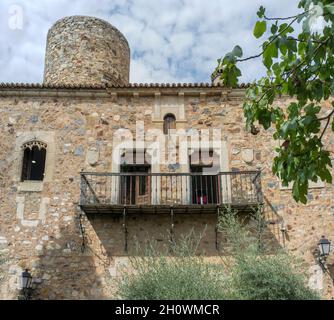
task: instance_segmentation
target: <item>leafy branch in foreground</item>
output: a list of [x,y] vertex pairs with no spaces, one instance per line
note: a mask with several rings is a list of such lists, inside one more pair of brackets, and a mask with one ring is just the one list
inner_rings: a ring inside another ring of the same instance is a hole
[[[274,126],[275,131],[272,137],[281,143],[276,149],[277,155],[274,160],[273,171],[282,181],[283,187],[293,183],[292,193],[295,200],[306,204],[309,181],[317,182],[320,178],[323,182],[332,183],[332,176],[330,170],[332,166],[329,152],[325,147],[323,139],[329,128],[334,132],[334,102],[332,98],[334,90],[334,5],[332,0],[302,0],[297,7],[303,11],[293,16],[273,18],[266,16],[266,10],[262,5],[257,13],[259,20],[255,25],[253,33],[256,38],[260,38],[267,34],[268,38],[263,42],[261,51],[256,55],[244,58],[242,48],[237,46],[223,58],[219,59],[215,74],[221,74],[221,80],[224,85],[232,88],[237,86],[241,72],[236,64],[253,59],[260,58],[267,71],[267,75],[254,83],[247,89],[243,108],[247,127],[251,129],[251,133],[257,134],[256,126],[257,122],[266,130]],[[282,108],[277,102],[276,98],[285,95],[296,98],[286,108]],[[324,19],[324,26],[321,32],[313,31],[311,27],[313,22],[320,16]],[[295,27],[299,24],[301,30],[298,35],[294,37]],[[324,107],[325,100],[330,110]]]

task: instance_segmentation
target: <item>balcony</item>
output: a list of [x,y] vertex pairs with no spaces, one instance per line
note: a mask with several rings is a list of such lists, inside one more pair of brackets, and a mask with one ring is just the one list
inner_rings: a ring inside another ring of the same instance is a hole
[[240,210],[249,210],[253,207],[263,202],[261,187],[261,177],[259,171],[239,171],[235,172],[222,172],[214,175],[199,173],[160,173],[138,172],[106,173],[99,173],[81,172],[81,186],[80,207],[87,214],[116,214],[132,213],[170,213],[172,209],[174,213],[216,213],[218,209],[229,205]]

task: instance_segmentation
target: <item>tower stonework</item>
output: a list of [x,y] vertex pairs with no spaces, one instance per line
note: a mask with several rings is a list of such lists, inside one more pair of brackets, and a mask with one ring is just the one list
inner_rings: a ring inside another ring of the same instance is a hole
[[106,21],[97,18],[84,16],[73,16],[63,18],[55,23],[48,32],[46,49],[44,79],[44,84],[55,85],[99,85],[105,83],[109,85],[125,85],[129,83],[130,53],[128,42],[122,33]]

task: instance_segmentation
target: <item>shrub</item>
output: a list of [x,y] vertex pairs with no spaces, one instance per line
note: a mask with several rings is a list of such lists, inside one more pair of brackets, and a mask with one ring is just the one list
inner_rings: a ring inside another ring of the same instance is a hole
[[219,224],[219,230],[224,233],[228,256],[222,256],[220,265],[206,262],[203,256],[196,254],[200,237],[196,237],[193,233],[184,238],[178,245],[171,244],[170,252],[162,253],[151,245],[145,257],[134,257],[130,258],[132,273],[125,270],[119,283],[119,294],[121,298],[135,300],[139,299],[184,300],[192,299],[197,300],[241,299],[254,300],[292,300],[319,299],[318,294],[307,287],[302,265],[283,251],[277,252],[273,255],[263,254],[266,252],[262,242],[262,237],[265,226],[264,220],[260,213],[255,211],[251,219],[251,223],[246,226],[232,210],[228,210],[221,217]]
[[195,258],[191,259],[179,258],[168,260],[165,258],[159,258],[157,262],[151,263],[147,260],[143,262],[143,267],[139,274],[132,276],[127,276],[121,284],[119,293],[122,298],[136,300],[136,299],[163,300],[190,300],[188,299],[201,300],[226,299],[227,297],[224,287],[223,274],[220,269]]
[[255,209],[246,223],[245,220],[241,220],[235,211],[228,209],[226,214],[222,215],[219,221],[219,230],[224,233],[229,247],[229,252],[234,253],[235,260],[230,269],[231,281],[231,285],[235,299],[261,300],[300,300],[319,299],[319,295],[314,291],[307,287],[306,280],[302,263],[296,259],[292,258],[288,253],[282,250],[268,254],[269,249],[264,246],[263,235],[266,225],[260,209]]
[[172,256],[165,254],[159,254],[157,250],[152,246],[147,250],[146,257],[134,257],[130,258],[132,268],[134,269],[134,273],[123,272],[122,279],[119,284],[119,294],[121,298],[135,300],[139,299],[162,300],[187,300],[192,299],[197,300],[226,299],[227,295],[225,275],[221,266],[204,262],[203,256],[195,256],[197,246],[193,234],[183,239],[179,245],[172,244],[171,250]]
[[285,253],[279,253],[275,255],[258,255],[251,254],[238,258],[232,273],[233,283],[233,287],[235,291],[235,297],[240,299],[255,300],[308,300],[319,299],[318,294],[306,286],[306,277],[299,270],[300,264]]

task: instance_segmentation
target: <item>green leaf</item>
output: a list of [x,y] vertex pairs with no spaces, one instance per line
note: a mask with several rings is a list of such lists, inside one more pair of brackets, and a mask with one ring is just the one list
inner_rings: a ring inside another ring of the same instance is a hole
[[279,27],[275,24],[273,24],[271,28],[271,33],[274,34],[277,32],[278,28]]
[[260,38],[266,31],[267,25],[266,21],[257,21],[255,26],[254,29],[253,33],[256,38]]
[[257,13],[257,14],[259,18],[263,18],[265,14],[265,8],[262,6],[261,5]]
[[233,57],[234,56],[238,56],[237,57],[241,58],[243,54],[242,48],[241,47],[237,45],[238,46],[235,46],[232,52]]
[[334,81],[332,81],[332,83],[330,85],[330,90],[332,95],[334,95]]
[[267,69],[271,69],[270,68],[273,62],[272,58],[270,56],[266,56],[263,61],[263,62]]
[[329,12],[329,13],[334,15],[334,5],[326,5],[324,8],[325,10]]
[[287,39],[285,38],[280,38],[278,42],[279,44],[279,48],[282,55],[285,55],[287,51],[288,47],[287,46]]
[[294,199],[298,201],[300,195],[299,190],[298,184],[296,180],[293,184],[293,188],[292,191]]
[[275,42],[272,42],[271,44],[266,47],[264,55],[266,56],[264,57],[269,56],[273,58],[277,58],[278,56],[278,50]]

